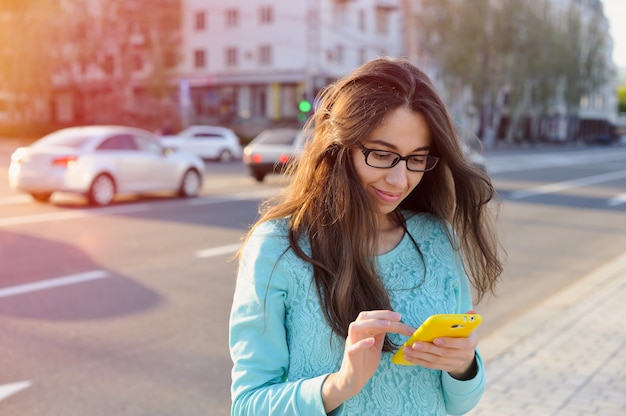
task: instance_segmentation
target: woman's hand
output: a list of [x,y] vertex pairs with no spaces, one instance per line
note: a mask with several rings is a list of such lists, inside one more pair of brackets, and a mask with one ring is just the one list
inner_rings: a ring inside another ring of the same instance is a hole
[[330,412],[339,406],[347,399],[357,394],[375,373],[380,362],[385,337],[386,333],[398,333],[409,337],[415,329],[400,322],[401,316],[396,312],[385,310],[380,311],[369,311],[361,312],[355,321],[350,324],[348,331],[342,364],[339,371],[330,375],[325,381],[322,387],[322,396],[326,411]]
[[[474,378],[475,373],[475,352],[478,342],[478,337],[474,331],[466,338],[441,337],[434,339],[432,343],[428,342],[417,342],[410,346],[405,347],[404,351],[404,355],[407,361],[427,368],[440,370],[448,372],[452,377],[462,380]],[[476,314],[474,310],[465,312],[469,314]]]

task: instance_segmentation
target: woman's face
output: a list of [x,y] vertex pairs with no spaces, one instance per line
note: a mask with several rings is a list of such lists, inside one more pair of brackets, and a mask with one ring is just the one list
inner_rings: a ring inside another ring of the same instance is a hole
[[[363,186],[378,209],[380,214],[385,215],[394,211],[403,199],[407,197],[422,179],[424,172],[414,172],[407,169],[406,161],[401,161],[392,168],[384,169],[369,166],[366,162],[363,152],[357,148],[352,151],[352,159],[358,176]],[[370,149],[391,151],[403,156],[407,156],[415,154],[425,155],[429,153],[431,144],[430,131],[425,118],[421,113],[414,112],[404,107],[399,107],[388,115],[385,120],[362,144],[366,148]],[[374,158],[375,154],[370,154],[369,158]]]

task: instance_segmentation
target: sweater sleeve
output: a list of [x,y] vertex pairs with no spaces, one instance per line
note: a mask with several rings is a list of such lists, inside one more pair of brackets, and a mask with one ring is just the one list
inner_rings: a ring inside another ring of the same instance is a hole
[[[480,400],[484,392],[485,386],[485,375],[484,366],[478,349],[476,353],[477,372],[475,377],[469,380],[461,381],[455,379],[446,372],[442,372],[442,384],[445,404],[448,414],[453,415],[461,415],[470,411]],[[467,276],[465,272],[459,252],[455,251],[455,262],[459,277],[458,285],[455,289],[455,293],[457,301],[457,308],[456,313],[465,313],[469,310],[473,309],[471,292]]]
[[325,415],[321,394],[321,387],[327,375],[321,375],[316,378],[288,381],[289,353],[285,323],[285,302],[289,291],[288,266],[281,258],[287,246],[286,238],[277,234],[268,233],[264,234],[260,231],[253,234],[243,250],[239,267],[230,318],[230,328],[229,339],[231,358],[233,362],[231,391],[232,401],[231,415],[268,415],[279,414],[302,415]]

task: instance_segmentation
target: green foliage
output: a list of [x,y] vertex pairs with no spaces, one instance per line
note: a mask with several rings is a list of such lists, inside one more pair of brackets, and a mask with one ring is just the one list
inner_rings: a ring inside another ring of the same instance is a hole
[[618,97],[618,112],[622,113],[626,113],[626,83],[625,83],[620,86],[619,86],[617,91]]
[[[181,15],[181,0],[108,0],[99,2],[80,0],[0,0],[0,63],[0,92],[13,98],[10,108],[12,120],[33,120],[33,109],[47,107],[44,103],[50,103],[52,91],[70,91],[82,116],[101,116],[105,110],[121,112],[126,110],[134,97],[138,70],[141,62],[141,87],[157,100],[167,95],[172,87],[168,83],[178,62],[179,30]],[[93,95],[104,91],[110,91],[116,104],[103,108],[93,101]]]
[[[549,110],[558,99],[565,104],[570,112],[576,111],[582,97],[589,94],[607,82],[609,73],[606,58],[606,34],[600,21],[602,15],[582,15],[580,9],[574,3],[569,9],[555,8],[551,0],[423,0],[418,17],[418,30],[423,48],[434,62],[440,76],[453,91],[455,85],[468,85],[472,93],[473,105],[480,109],[483,121],[491,124],[493,130],[500,123],[499,115],[505,112],[515,121],[523,116],[538,118]],[[505,106],[503,96],[507,97]]]

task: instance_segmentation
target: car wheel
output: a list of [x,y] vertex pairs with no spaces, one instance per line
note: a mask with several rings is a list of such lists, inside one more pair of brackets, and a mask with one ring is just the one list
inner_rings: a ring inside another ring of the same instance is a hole
[[115,183],[112,177],[106,174],[99,174],[93,181],[89,189],[87,196],[90,204],[101,206],[107,205],[111,203],[116,193]]
[[263,182],[265,175],[265,173],[260,171],[254,171],[252,174],[252,175],[258,183],[259,182]]
[[183,176],[179,190],[179,195],[183,197],[195,197],[199,194],[202,183],[199,172],[194,169],[188,169]]
[[218,157],[218,160],[223,163],[225,163],[230,162],[234,160],[234,157],[231,151],[230,151],[226,149],[221,151]]
[[31,196],[35,201],[40,202],[48,202],[51,196],[51,192],[34,192],[29,194],[31,195]]

